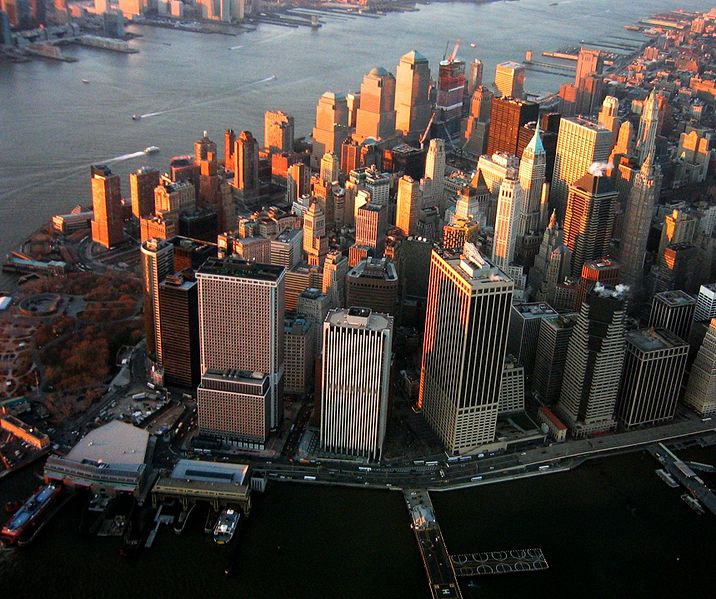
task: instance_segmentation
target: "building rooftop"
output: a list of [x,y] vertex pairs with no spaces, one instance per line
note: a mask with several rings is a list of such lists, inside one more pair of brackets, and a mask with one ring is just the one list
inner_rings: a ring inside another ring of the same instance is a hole
[[104,463],[112,465],[130,465],[139,466],[144,463],[150,434],[145,430],[120,421],[114,420],[89,432],[72,448],[65,458],[78,462],[88,461],[96,463]]
[[549,304],[540,302],[535,302],[533,303],[513,304],[512,308],[518,312],[525,319],[540,318],[547,315],[555,315],[558,313]]
[[360,328],[364,328],[375,331],[380,331],[393,328],[393,319],[390,315],[374,312],[368,308],[362,307],[354,306],[346,309],[344,308],[333,309],[327,313],[325,322],[337,327]]
[[285,318],[284,329],[285,334],[302,335],[306,334],[310,330],[312,322],[301,316],[293,318],[287,317]]
[[583,266],[589,269],[601,271],[602,270],[618,269],[620,266],[619,262],[608,257],[604,257],[599,259],[586,261]]
[[244,464],[219,463],[206,461],[182,459],[178,461],[171,474],[171,478],[185,480],[196,480],[208,482],[225,483],[232,483],[240,485],[248,484],[247,476],[249,471],[249,466]]
[[397,281],[398,277],[397,271],[393,262],[385,258],[370,258],[362,260],[348,272],[347,276],[353,278],[365,278],[380,279],[388,281]]
[[688,348],[688,343],[683,340],[669,330],[662,328],[650,328],[634,330],[626,332],[626,337],[627,343],[635,346],[640,350],[644,352],[650,352],[684,346]]
[[210,257],[206,261],[197,272],[197,276],[208,275],[217,275],[276,282],[283,276],[284,268],[281,266],[262,264],[254,262],[250,262],[233,257],[229,257],[222,259]]
[[671,291],[666,291],[656,294],[655,297],[658,297],[661,301],[669,306],[673,306],[692,305],[696,303],[696,299],[691,296],[682,290],[669,290]]
[[[513,281],[499,268],[493,264],[478,251],[473,244],[469,243],[463,247],[463,251],[437,250],[438,255],[450,265],[463,279],[474,287],[478,287],[486,284],[499,283],[506,283],[513,287]],[[465,252],[466,248],[468,251],[467,255]]]

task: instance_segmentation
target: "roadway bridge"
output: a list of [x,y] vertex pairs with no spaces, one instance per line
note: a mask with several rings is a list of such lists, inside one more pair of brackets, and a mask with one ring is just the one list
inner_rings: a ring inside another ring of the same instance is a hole
[[526,572],[545,570],[549,567],[542,550],[538,548],[498,551],[450,555],[457,577],[471,577],[485,575]]

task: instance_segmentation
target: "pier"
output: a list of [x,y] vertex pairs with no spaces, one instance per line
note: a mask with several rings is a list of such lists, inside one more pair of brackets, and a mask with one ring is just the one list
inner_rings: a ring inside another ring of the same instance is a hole
[[454,570],[458,576],[472,577],[486,575],[538,571],[548,569],[548,564],[544,556],[542,549],[538,548],[498,551],[451,555]]
[[663,442],[656,445],[652,445],[647,448],[650,453],[663,465],[667,472],[683,486],[685,487],[690,494],[701,502],[701,504],[713,514],[716,515],[716,496],[709,488],[702,479],[697,476],[690,467],[663,444]]

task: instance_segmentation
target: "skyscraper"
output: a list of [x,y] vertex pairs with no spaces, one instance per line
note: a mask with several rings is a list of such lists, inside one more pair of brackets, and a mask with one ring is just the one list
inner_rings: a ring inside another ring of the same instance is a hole
[[655,294],[653,300],[649,320],[650,327],[667,329],[683,340],[689,340],[690,333],[696,305],[696,299],[681,290],[674,290]]
[[[239,413],[236,433],[240,435],[242,425],[245,431],[255,430],[253,422],[266,420],[271,430],[279,426],[282,413],[282,380],[284,365],[284,282],[285,272],[283,267],[248,262],[231,257],[223,259],[209,258],[196,273],[199,289],[200,359],[202,376],[210,369],[221,371],[233,370],[263,373],[269,379],[268,401],[266,405],[254,402],[243,406]],[[202,414],[208,417],[199,401],[199,424],[202,428]]]
[[616,97],[607,95],[604,99],[601,110],[598,115],[598,123],[611,131],[612,135],[612,146],[616,143],[621,123],[618,113],[619,109],[619,101]]
[[100,244],[109,249],[121,243],[124,239],[121,196],[119,175],[114,174],[106,165],[92,165],[91,170],[91,183],[93,207],[93,218],[91,222],[92,236],[93,241]]
[[325,216],[318,202],[313,200],[304,216],[303,229],[304,229],[303,240],[303,249],[309,265],[320,265],[325,255],[328,251],[328,240],[326,236],[326,221]]
[[637,156],[638,164],[641,165],[646,161],[648,156],[652,156],[652,162],[655,152],[655,143],[657,132],[659,125],[659,114],[658,99],[653,88],[644,104],[637,134],[635,149]]
[[357,113],[356,130],[354,136],[359,143],[369,138],[377,140],[386,139],[394,136],[396,128],[395,97],[396,81],[393,75],[381,67],[374,67],[369,73],[364,76],[361,86],[361,101]]
[[154,189],[159,185],[160,177],[160,173],[158,169],[146,166],[139,168],[137,171],[129,173],[131,203],[133,216],[138,219],[141,217],[151,215],[154,211]]
[[522,200],[522,191],[519,180],[509,174],[500,185],[493,242],[492,261],[499,268],[505,272],[514,260]]
[[339,176],[340,162],[337,156],[332,153],[326,153],[321,160],[320,167],[320,179],[324,182],[329,184],[338,181]]
[[674,209],[671,214],[667,214],[664,219],[657,258],[657,261],[662,258],[666,247],[671,244],[682,243],[692,243],[694,239],[694,235],[696,231],[697,221],[691,213],[682,209]]
[[381,313],[392,315],[396,313],[398,294],[398,286],[399,280],[395,265],[388,258],[366,258],[349,270],[346,276],[346,305],[351,306],[359,305]]
[[487,150],[487,154],[491,155],[497,152],[504,152],[517,155],[518,151],[520,130],[526,123],[539,120],[539,105],[534,102],[509,96],[500,98],[496,97],[492,99]]
[[271,153],[290,152],[293,150],[294,133],[294,117],[281,111],[266,111],[264,118],[264,145]]
[[402,56],[396,71],[395,102],[396,122],[396,129],[403,133],[404,137],[410,141],[415,141],[424,131],[430,118],[431,112],[431,105],[429,96],[430,70],[427,58],[418,52],[414,50]]
[[320,443],[322,450],[332,453],[362,457],[371,460],[379,460],[382,453],[387,423],[393,320],[390,316],[373,312],[368,308],[352,307],[348,309],[331,309],[323,325],[323,340]]
[[577,321],[578,314],[562,314],[558,315],[547,315],[539,319],[540,325],[535,356],[532,389],[546,405],[552,405],[558,401],[561,389],[568,346],[572,334],[573,328]]
[[471,96],[475,90],[477,88],[482,85],[483,71],[483,62],[476,58],[469,62],[467,80],[467,93]]
[[398,182],[397,202],[396,213],[396,227],[402,231],[405,236],[416,234],[418,220],[421,207],[421,192],[419,182],[407,176],[402,176]]
[[315,125],[312,132],[312,136],[314,143],[312,155],[312,165],[316,167],[325,153],[337,153],[343,142],[348,136],[348,109],[345,93],[324,92],[317,104]]
[[439,66],[436,107],[436,115],[439,126],[447,134],[452,135],[458,132],[462,115],[466,83],[464,62],[452,56],[445,60],[441,61]]
[[556,311],[546,303],[520,303],[512,306],[509,326],[508,343],[507,349],[524,368],[525,375],[529,378],[533,373],[538,341],[541,319],[558,315]]
[[707,284],[701,285],[698,293],[697,302],[694,315],[694,320],[698,322],[703,321],[707,321],[716,318],[716,283]]
[[564,243],[572,250],[571,276],[579,276],[585,261],[597,259],[608,255],[614,220],[616,200],[618,195],[607,177],[593,174],[587,174],[569,186],[569,190],[564,231]]
[[162,332],[161,328],[162,320],[160,316],[160,285],[167,275],[174,272],[173,254],[174,246],[165,240],[157,239],[151,239],[144,242],[141,247],[144,299],[144,314],[147,354],[156,360],[158,364],[162,365]]
[[307,165],[302,162],[298,162],[290,165],[287,171],[286,184],[286,202],[292,204],[297,201],[302,197],[310,193],[310,170]]
[[500,95],[506,97],[520,99],[524,97],[525,69],[523,65],[512,61],[500,63],[496,66],[495,81],[495,86]]
[[473,244],[466,244],[462,255],[432,251],[424,343],[423,348],[419,402],[427,421],[435,431],[451,454],[460,453],[494,440],[504,356],[506,348],[513,283],[503,272],[481,256]]
[[159,286],[159,311],[161,340],[160,342],[165,384],[187,388],[195,388],[199,383],[200,378],[199,357],[198,292],[195,278],[182,273],[167,276]]
[[560,124],[550,196],[550,203],[557,211],[558,220],[564,220],[567,206],[568,187],[586,174],[594,163],[606,163],[609,158],[611,147],[611,132],[601,125],[580,117],[573,118],[562,118]]
[[691,369],[683,401],[687,405],[693,409],[701,416],[711,416],[716,414],[716,318],[712,318],[710,324]]
[[541,132],[538,122],[533,138],[523,152],[519,168],[519,180],[522,191],[522,201],[519,218],[518,235],[522,237],[531,231],[538,231],[540,223],[540,211],[545,181],[547,155],[541,140]]
[[604,285],[616,286],[620,281],[620,264],[614,260],[606,256],[595,260],[589,260],[585,261],[582,267],[575,294],[574,310],[578,312],[581,308],[581,306],[590,291],[595,287],[598,282]]
[[429,197],[423,197],[424,203],[430,201],[444,210],[444,182],[446,162],[445,145],[445,141],[440,138],[435,138],[430,140],[426,157],[425,170],[425,179],[431,179]]
[[689,349],[689,344],[668,330],[650,328],[630,331],[626,333],[626,349],[623,382],[620,392],[618,411],[619,420],[628,428],[649,424],[654,425],[670,421],[674,416]]
[[613,288],[598,284],[589,294],[582,306],[569,343],[560,398],[556,409],[575,437],[581,438],[590,434],[614,430],[616,425],[615,412],[624,361],[625,333],[625,314],[624,295]]
[[259,170],[258,166],[259,154],[259,147],[257,141],[249,131],[242,131],[236,140],[234,154],[234,173],[233,186],[240,192],[244,199],[254,200],[257,199],[259,192]]
[[323,267],[322,292],[330,298],[332,307],[339,308],[345,307],[346,303],[345,298],[346,280],[346,276],[349,270],[347,258],[340,252],[335,250],[329,252],[326,256]]

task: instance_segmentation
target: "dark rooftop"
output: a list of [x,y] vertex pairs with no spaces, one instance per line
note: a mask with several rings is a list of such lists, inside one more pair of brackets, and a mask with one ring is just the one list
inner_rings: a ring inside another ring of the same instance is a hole
[[210,257],[206,261],[198,270],[196,274],[229,276],[269,281],[278,281],[285,269],[281,266],[262,264],[254,262],[250,262],[233,257],[229,257],[222,259]]

